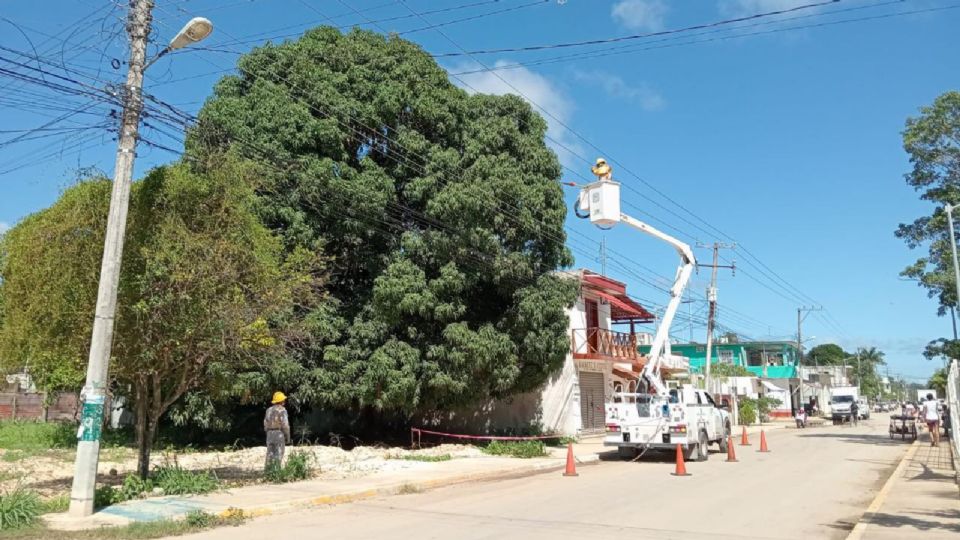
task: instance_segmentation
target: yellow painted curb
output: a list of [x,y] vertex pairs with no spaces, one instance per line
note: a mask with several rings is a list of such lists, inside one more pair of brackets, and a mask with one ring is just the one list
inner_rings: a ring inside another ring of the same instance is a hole
[[920,445],[919,438],[911,446],[905,454],[896,468],[887,480],[872,502],[851,531],[846,540],[860,540],[869,524],[863,519],[878,511],[889,494],[895,481],[902,476],[903,471],[912,460]]

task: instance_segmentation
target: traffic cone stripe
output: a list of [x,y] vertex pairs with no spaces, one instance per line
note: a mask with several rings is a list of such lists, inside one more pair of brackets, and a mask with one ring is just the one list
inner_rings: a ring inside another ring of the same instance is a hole
[[690,476],[690,474],[686,471],[682,448],[681,444],[677,444],[676,449],[676,468],[674,473],[671,473],[671,475],[676,476]]
[[563,476],[567,477],[572,476],[578,476],[575,466],[575,461],[572,447],[572,443],[568,443],[568,450],[567,455],[565,473],[564,471]]

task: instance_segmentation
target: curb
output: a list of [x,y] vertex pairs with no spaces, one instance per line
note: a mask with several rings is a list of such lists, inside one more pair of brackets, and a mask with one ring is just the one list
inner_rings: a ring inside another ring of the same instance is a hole
[[[204,510],[221,517],[227,517],[241,512],[246,517],[259,517],[285,513],[315,507],[343,504],[385,496],[413,493],[470,482],[487,482],[527,477],[565,470],[565,462],[559,459],[557,463],[549,462],[518,466],[505,469],[453,475],[424,481],[396,481],[371,489],[362,489],[327,495],[305,497],[279,502],[257,505],[229,507],[219,504],[205,504],[199,501],[197,509]],[[90,530],[105,527],[118,527],[140,522],[148,522],[114,516],[94,514],[94,518],[85,523],[73,521],[69,519],[45,518],[46,523],[54,530]],[[576,459],[579,465],[587,465],[599,463],[599,455],[591,454]],[[167,519],[178,520],[183,519],[187,514],[169,516]]]
[[918,438],[910,447],[901,459],[900,462],[888,478],[874,499],[859,519],[857,523],[846,538],[846,540],[860,540],[869,525],[868,519],[879,510],[889,493],[895,481],[902,476],[903,471],[913,458],[920,446],[920,442]]
[[[566,463],[537,464],[531,467],[519,467],[503,470],[465,474],[425,481],[409,481],[397,482],[377,488],[315,497],[310,497],[266,505],[223,510],[217,513],[222,517],[239,509],[248,517],[257,517],[284,513],[307,508],[342,504],[384,496],[389,496],[407,493],[413,493],[470,482],[495,481],[527,477],[564,470]],[[579,464],[599,464],[599,457],[594,455],[578,459]]]

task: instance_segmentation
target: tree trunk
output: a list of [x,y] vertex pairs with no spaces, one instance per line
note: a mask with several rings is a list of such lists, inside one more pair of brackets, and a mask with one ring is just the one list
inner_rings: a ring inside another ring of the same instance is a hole
[[149,396],[145,381],[141,379],[137,381],[135,393],[136,405],[136,440],[138,451],[138,465],[137,467],[138,475],[145,480],[149,472],[149,468],[150,450],[153,442],[147,413]]

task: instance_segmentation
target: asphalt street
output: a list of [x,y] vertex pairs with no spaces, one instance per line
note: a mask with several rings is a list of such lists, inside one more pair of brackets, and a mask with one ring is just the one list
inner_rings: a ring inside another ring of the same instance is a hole
[[265,538],[308,538],[331,537],[340,540],[380,538],[459,539],[657,538],[693,539],[698,538],[844,538],[907,450],[909,443],[889,440],[885,420],[877,418],[857,426],[773,430],[767,434],[771,453],[759,453],[757,436],[750,447],[736,446],[738,463],[726,463],[726,455],[712,454],[708,462],[687,464],[689,477],[670,476],[674,468],[672,456],[648,456],[636,463],[612,458],[595,465],[579,467],[579,477],[563,477],[558,473],[494,482],[470,484],[261,518],[238,527],[216,529],[188,537],[199,540],[261,540]]

